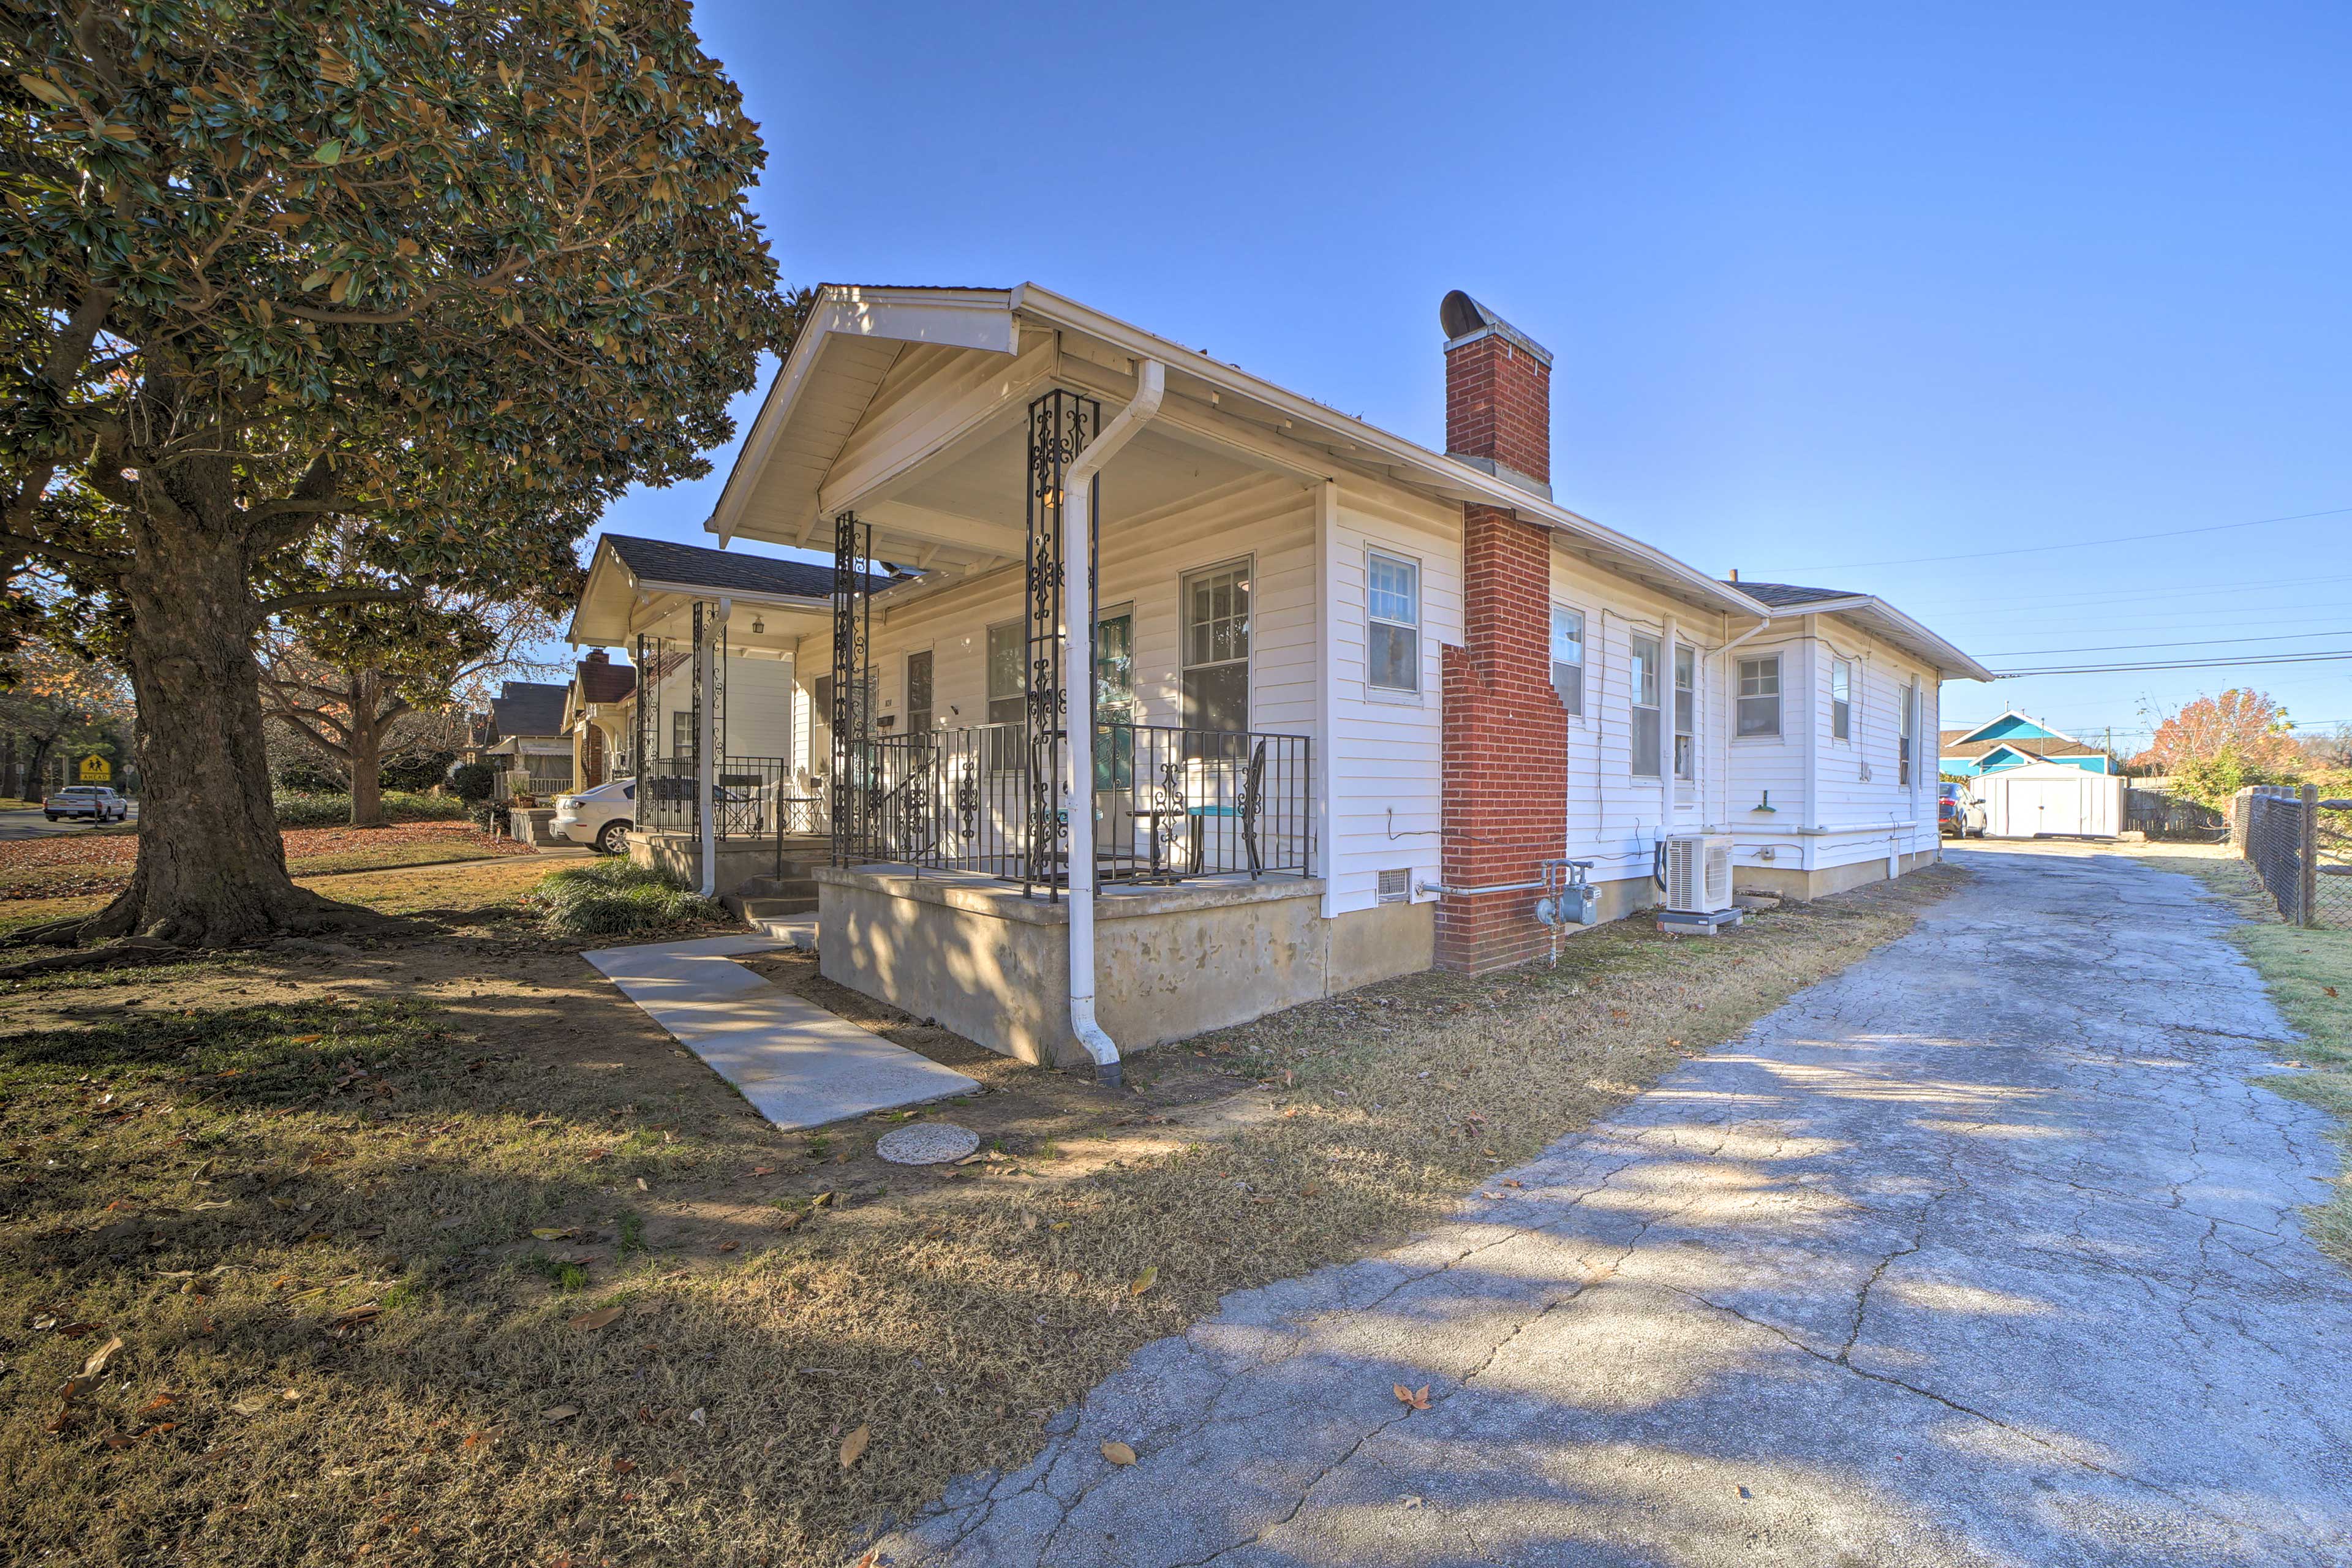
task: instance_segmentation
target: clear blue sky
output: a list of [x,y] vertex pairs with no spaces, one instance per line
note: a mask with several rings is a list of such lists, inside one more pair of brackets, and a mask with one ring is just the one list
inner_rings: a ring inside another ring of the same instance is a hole
[[[1562,502],[1714,572],[1878,592],[1998,668],[2352,647],[2352,514],[2105,547],[1988,553],[2352,507],[2352,6],[793,6],[704,0],[697,26],[746,93],[771,152],[759,204],[787,280],[1048,286],[1419,440],[1443,444],[1440,296],[1465,287],[1555,351],[1554,487]],[[1949,685],[1948,720],[2020,707],[2074,731],[2141,729],[2143,711],[2241,683],[2273,691],[2301,721],[2352,721],[2352,661]],[[697,542],[731,452],[709,482],[629,497],[607,523]]]

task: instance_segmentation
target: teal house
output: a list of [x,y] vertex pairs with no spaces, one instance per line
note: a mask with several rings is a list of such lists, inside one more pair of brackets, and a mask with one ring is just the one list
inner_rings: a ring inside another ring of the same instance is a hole
[[2116,771],[2110,752],[2057,731],[2013,710],[1990,721],[1969,728],[1942,730],[1940,738],[1939,768],[1944,774],[1974,777],[2042,761],[2074,767],[2092,773],[2109,774]]

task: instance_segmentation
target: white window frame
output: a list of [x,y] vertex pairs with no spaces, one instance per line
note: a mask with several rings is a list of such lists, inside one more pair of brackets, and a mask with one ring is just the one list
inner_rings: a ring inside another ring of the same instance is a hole
[[[1782,657],[1778,651],[1737,658],[1735,669],[1734,734],[1735,740],[1780,741],[1783,736]],[[1772,727],[1769,730],[1748,730],[1745,716],[1750,704],[1769,700],[1772,710]],[[1766,678],[1761,669],[1769,665],[1770,691],[1749,691],[1750,679],[1760,681]],[[1751,667],[1760,672],[1751,678]]]
[[[1365,610],[1366,615],[1365,685],[1367,695],[1374,700],[1418,701],[1422,695],[1422,566],[1418,559],[1379,546],[1366,545]],[[1372,679],[1372,629],[1376,626],[1404,634],[1411,638],[1410,685],[1398,686]],[[1405,621],[1374,613],[1373,570],[1376,562],[1404,570],[1410,576],[1411,621]]]
[[[1582,720],[1586,710],[1587,672],[1591,663],[1587,629],[1591,622],[1583,611],[1574,606],[1555,602],[1550,605],[1549,630],[1551,679],[1555,691],[1559,693],[1563,709],[1570,717]],[[1564,616],[1574,620],[1576,658],[1571,661],[1563,661],[1557,657],[1560,647],[1560,620]],[[1564,668],[1575,671],[1573,701],[1560,685],[1560,672]]]
[[1906,683],[1898,716],[1897,754],[1898,767],[1898,788],[1910,789],[1915,783],[1915,758],[1917,724],[1919,683],[1915,678]]
[[[900,697],[907,733],[929,732],[938,728],[938,681],[939,661],[936,645],[928,643],[905,649],[901,655],[900,667],[902,687]],[[930,700],[925,710],[928,716],[926,724],[919,731],[914,722],[913,689],[913,661],[919,657],[929,659]]]
[[[982,633],[982,660],[983,710],[988,723],[1022,723],[1025,717],[1025,672],[1027,630],[1025,621],[1015,619],[989,625]],[[993,689],[994,664],[991,646],[998,633],[1007,631],[1013,633],[1022,645],[1021,660],[1015,667],[1016,674],[1024,676],[1008,696],[1000,697]],[[1007,701],[1021,705],[1013,709],[1008,717],[999,718],[995,710],[998,703]]]
[[[1660,777],[1666,764],[1662,733],[1664,721],[1661,704],[1663,687],[1659,668],[1664,653],[1660,637],[1636,632],[1629,637],[1628,694],[1629,701],[1629,772],[1632,777],[1652,779]],[[1643,717],[1648,719],[1650,767],[1643,769]]]
[[1690,783],[1696,780],[1696,721],[1699,690],[1701,661],[1696,645],[1677,641],[1674,652],[1673,691],[1673,770],[1675,779]]
[[1852,718],[1852,693],[1855,661],[1832,654],[1831,672],[1831,737],[1834,741],[1851,743],[1853,738]]
[[[1179,574],[1175,622],[1179,646],[1177,693],[1178,722],[1186,729],[1192,728],[1193,715],[1189,710],[1188,677],[1195,670],[1241,666],[1244,671],[1244,726],[1240,733],[1248,733],[1255,717],[1255,658],[1258,643],[1255,622],[1259,593],[1254,553],[1216,561]],[[1250,603],[1244,621],[1245,649],[1240,658],[1196,663],[1192,658],[1191,610],[1192,588],[1197,580],[1239,571],[1245,583]]]

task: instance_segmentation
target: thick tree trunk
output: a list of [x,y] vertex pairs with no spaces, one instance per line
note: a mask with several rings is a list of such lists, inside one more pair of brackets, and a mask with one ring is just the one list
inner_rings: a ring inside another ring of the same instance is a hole
[[229,530],[146,522],[152,533],[122,584],[131,615],[128,662],[139,709],[140,765],[143,782],[137,863],[131,886],[102,912],[85,921],[26,933],[30,940],[56,942],[133,935],[180,947],[242,944],[272,937],[381,922],[368,911],[333,903],[296,886],[288,874],[272,808],[255,655],[247,543]]
[[376,826],[384,823],[381,796],[381,765],[382,738],[379,723],[382,678],[375,670],[352,671],[347,684],[352,699],[347,744],[350,776],[350,821],[352,826]]
[[46,759],[54,742],[53,739],[37,736],[30,736],[30,753],[27,761],[25,783],[26,793],[24,798],[37,799],[47,793],[44,778]]

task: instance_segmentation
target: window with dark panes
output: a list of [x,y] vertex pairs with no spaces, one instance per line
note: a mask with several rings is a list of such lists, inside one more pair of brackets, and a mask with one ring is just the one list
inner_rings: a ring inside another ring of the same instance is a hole
[[[1246,562],[1194,574],[1183,579],[1181,707],[1183,726],[1188,730],[1245,732],[1250,723],[1251,567]],[[1237,739],[1211,747],[1192,743],[1193,754],[1239,751],[1244,742]]]
[[1556,605],[1550,610],[1550,660],[1552,683],[1567,713],[1575,717],[1583,715],[1585,618],[1580,612]]
[[1695,779],[1695,715],[1697,675],[1696,650],[1688,645],[1677,646],[1675,651],[1674,767],[1677,779]]
[[1660,644],[1657,638],[1636,635],[1630,639],[1631,658],[1629,686],[1632,719],[1631,773],[1636,776],[1657,777],[1661,771]]
[[906,661],[906,728],[908,734],[928,735],[933,725],[933,653],[927,649],[908,654]]
[[1852,739],[1851,698],[1853,661],[1836,658],[1832,664],[1832,724],[1833,739],[1845,741]]
[[1738,659],[1738,686],[1737,704],[1736,731],[1738,736],[1777,736],[1781,733],[1779,655]]
[[1418,565],[1410,561],[1378,551],[1367,552],[1367,682],[1373,689],[1400,692],[1418,692],[1420,669]]

